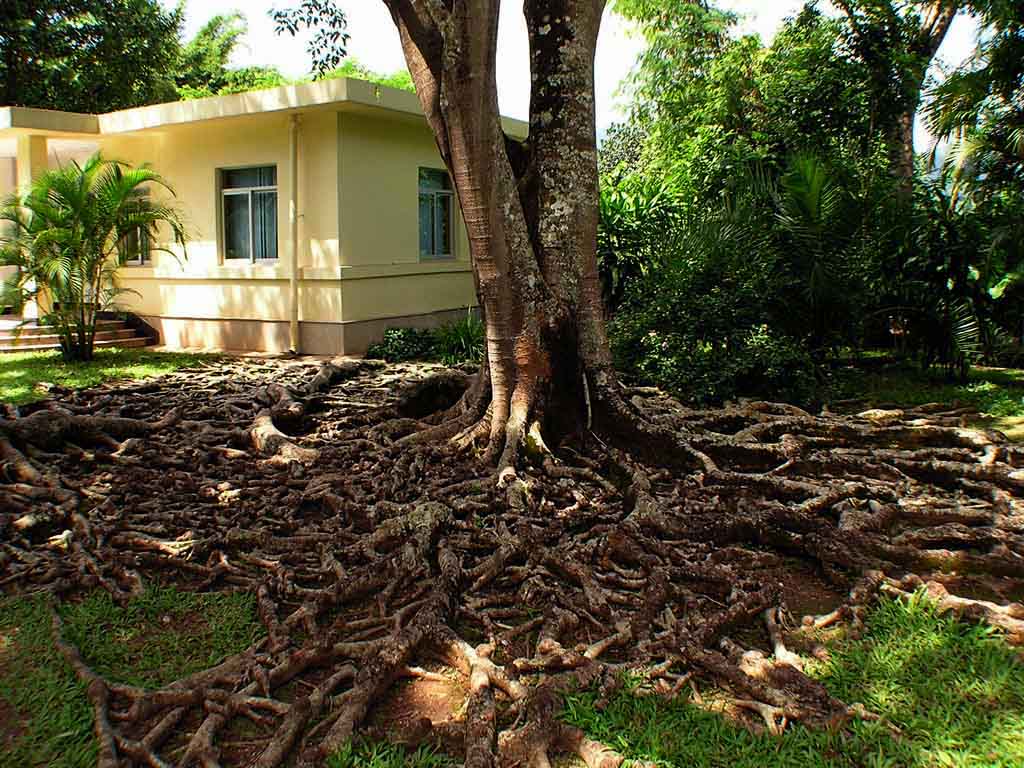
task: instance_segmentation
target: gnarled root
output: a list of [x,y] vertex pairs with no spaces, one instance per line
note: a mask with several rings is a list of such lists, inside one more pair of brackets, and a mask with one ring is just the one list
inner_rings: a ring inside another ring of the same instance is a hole
[[881,587],[882,592],[888,595],[907,598],[916,590],[923,589],[930,599],[934,602],[940,613],[950,613],[962,619],[982,623],[997,629],[1005,635],[1007,642],[1017,645],[1024,645],[1024,605],[1017,603],[1002,605],[989,601],[963,598],[950,594],[946,587],[936,581],[922,581],[919,577],[911,575],[899,580],[887,580]]
[[[216,666],[151,692],[103,681],[67,648],[61,648],[89,689],[104,759],[145,764],[242,765],[274,768],[298,757],[318,765],[368,724],[406,741],[440,740],[473,768],[549,764],[555,753],[574,753],[590,766],[617,767],[622,758],[558,719],[568,683],[609,697],[621,687],[621,672],[647,670],[654,690],[673,695],[699,679],[762,720],[775,733],[796,719],[811,726],[842,727],[851,717],[873,717],[860,706],[839,701],[799,670],[808,644],[820,639],[816,630],[845,622],[855,632],[862,612],[878,593],[901,596],[925,587],[942,610],[993,624],[1019,643],[1024,615],[1006,600],[1024,584],[1019,471],[1024,454],[988,434],[929,423],[927,413],[885,418],[814,416],[790,406],[753,402],[714,412],[689,410],[653,392],[622,392],[618,403],[589,382],[589,409],[573,434],[540,430],[554,405],[539,395],[521,414],[521,439],[504,488],[495,482],[495,468],[467,449],[507,435],[510,415],[488,402],[477,380],[454,406],[458,386],[403,412],[397,379],[438,371],[410,366],[376,371],[352,363],[229,362],[129,391],[107,388],[70,395],[53,421],[64,445],[26,443],[19,429],[0,430],[0,552],[5,588],[66,594],[101,586],[125,602],[151,577],[201,591],[245,591],[252,595],[267,638]],[[408,707],[428,685],[461,692],[442,716],[387,722],[392,704]],[[261,733],[242,750],[227,735],[240,718],[259,723]],[[250,428],[260,423],[270,461],[256,462]],[[430,662],[440,668],[407,681],[411,666]],[[88,426],[110,426],[109,439],[88,439]],[[813,616],[802,629],[787,625],[789,614]],[[162,419],[171,410],[187,420]]]

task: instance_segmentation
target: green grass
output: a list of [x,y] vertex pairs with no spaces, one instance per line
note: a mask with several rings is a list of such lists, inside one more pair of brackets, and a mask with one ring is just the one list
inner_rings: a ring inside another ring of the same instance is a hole
[[0,402],[23,404],[46,398],[49,384],[73,389],[93,386],[107,381],[126,379],[143,379],[162,375],[213,359],[213,355],[171,352],[158,352],[142,349],[103,348],[96,350],[94,360],[86,363],[65,363],[57,351],[10,353],[0,354]]
[[[86,663],[108,679],[148,688],[158,688],[182,677],[211,667],[227,656],[246,648],[256,640],[262,630],[257,618],[253,597],[243,594],[199,594],[180,591],[174,588],[154,586],[124,608],[117,606],[106,591],[95,592],[81,602],[68,607],[64,617],[64,636],[82,650]],[[104,638],[104,643],[94,643],[98,634]]]
[[[187,674],[212,666],[225,657],[249,647],[262,630],[256,618],[255,601],[249,595],[195,594],[164,587],[154,587],[122,609],[114,604],[106,593],[95,593],[80,602],[61,607],[65,638],[77,644],[87,664],[113,680],[148,687],[159,687]],[[0,600],[0,698],[15,711],[22,722],[19,735],[7,746],[0,734],[0,768],[43,766],[74,768],[96,765],[96,749],[92,728],[92,711],[76,675],[52,645],[49,608],[43,598]]]
[[[809,671],[840,699],[862,703],[901,730],[897,739],[885,724],[855,721],[842,732],[814,731],[796,725],[781,737],[755,735],[721,715],[699,708],[684,697],[671,702],[628,689],[615,696],[603,711],[596,707],[597,694],[585,691],[567,697],[565,719],[635,760],[648,760],[666,768],[714,767],[729,768],[1005,768],[1024,766],[1024,664],[1002,639],[987,630],[937,615],[932,604],[922,597],[881,603],[870,615],[862,638],[833,644],[828,662],[815,662]],[[88,664],[116,680],[153,687],[204,667],[246,647],[260,632],[250,596],[199,595],[155,587],[123,610],[99,593],[62,609],[65,637],[78,643]],[[0,767],[48,765],[63,768],[95,765],[90,708],[75,675],[51,645],[48,608],[41,598],[0,601],[0,697],[25,718],[24,732],[6,749],[0,740]],[[328,768],[448,768],[452,759],[426,747],[414,751],[358,739],[330,758]],[[194,623],[200,612],[206,625]]]
[[911,407],[928,403],[956,404],[976,409],[985,417],[980,424],[1002,430],[1014,439],[1024,439],[1024,370],[975,367],[971,370],[967,383],[949,382],[938,372],[924,372],[913,368],[899,367],[873,371],[855,370],[842,372],[838,377],[836,388],[836,399],[863,398],[873,406],[893,405],[903,407]]
[[813,731],[797,726],[781,737],[757,736],[720,715],[706,711],[683,699],[670,703],[654,696],[638,697],[627,691],[615,697],[604,711],[597,710],[593,692],[568,697],[566,719],[635,760],[648,760],[662,766],[720,766],[724,768],[811,768],[819,766],[884,768],[1018,767],[1024,765],[1024,666],[1002,640],[983,629],[938,616],[930,603],[916,597],[909,601],[883,603],[869,618],[866,634],[859,640],[833,646],[831,659],[809,670],[836,696],[848,702],[860,702],[898,727],[903,734],[895,739],[884,724],[855,720],[846,732]]
[[327,768],[448,768],[458,765],[454,760],[428,746],[422,746],[411,752],[402,747],[386,743],[357,740],[348,744],[327,760]]

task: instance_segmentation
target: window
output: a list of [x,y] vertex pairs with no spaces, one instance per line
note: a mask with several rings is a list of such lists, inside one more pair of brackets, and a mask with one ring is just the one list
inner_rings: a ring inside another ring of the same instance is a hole
[[419,238],[421,258],[452,258],[452,222],[453,194],[450,180],[446,171],[420,168],[419,173]]
[[124,237],[120,245],[125,265],[141,266],[151,263],[151,251],[150,236],[148,231],[145,227],[140,227]]
[[222,205],[224,259],[229,260],[241,260],[253,262],[278,258],[277,230],[277,180],[276,165],[245,168],[220,170]]
[[[141,225],[124,236],[118,244],[119,253],[125,265],[142,266],[151,263],[151,242],[149,229]],[[140,189],[133,195],[141,202],[149,200],[149,189]]]

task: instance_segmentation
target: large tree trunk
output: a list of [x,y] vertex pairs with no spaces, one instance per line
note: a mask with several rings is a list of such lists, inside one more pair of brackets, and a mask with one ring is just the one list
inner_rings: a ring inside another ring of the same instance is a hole
[[527,1],[525,7],[530,36],[533,83],[529,141],[523,146],[506,138],[500,123],[495,76],[499,1],[385,0],[397,25],[420,101],[452,178],[467,226],[479,301],[486,326],[487,356],[481,380],[489,381],[489,393],[482,386],[455,423],[464,439],[486,436],[489,456],[505,471],[513,468],[527,432],[552,436],[577,430],[588,421],[589,391],[611,389],[614,379],[604,328],[596,261],[597,179],[593,63],[604,0]]

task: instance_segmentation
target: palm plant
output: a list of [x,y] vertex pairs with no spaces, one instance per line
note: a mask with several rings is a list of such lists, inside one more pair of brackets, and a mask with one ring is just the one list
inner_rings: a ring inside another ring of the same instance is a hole
[[610,179],[603,180],[599,201],[599,225],[597,248],[599,270],[605,307],[612,312],[622,303],[628,286],[662,263],[667,238],[681,221],[682,205],[678,179],[672,175],[651,177],[635,175],[614,181]]
[[[43,313],[42,321],[56,328],[65,360],[92,360],[98,316],[116,308],[116,300],[127,291],[116,284],[116,272],[133,254],[132,244],[158,243],[157,232],[161,226],[169,227],[174,243],[185,246],[185,229],[178,209],[147,194],[151,186],[161,187],[173,196],[173,191],[159,174],[147,166],[135,168],[121,162],[106,160],[97,152],[82,165],[74,163],[43,173],[24,194],[9,197],[0,210],[0,221],[8,225],[0,228],[0,263],[16,266],[20,270],[12,287],[22,301],[37,301]],[[172,251],[158,246],[152,250]]]

